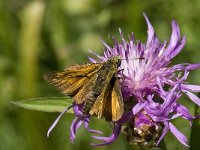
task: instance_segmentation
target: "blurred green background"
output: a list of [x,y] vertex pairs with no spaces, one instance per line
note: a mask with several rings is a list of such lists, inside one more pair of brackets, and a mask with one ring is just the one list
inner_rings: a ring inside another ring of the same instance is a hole
[[[103,40],[112,45],[111,35],[117,36],[120,42],[118,28],[121,27],[125,37],[134,31],[136,38],[145,42],[147,26],[142,13],[145,12],[153,25],[156,32],[161,41],[166,39],[169,41],[171,31],[171,27],[170,23],[172,19],[178,20],[181,30],[181,34],[187,36],[187,42],[182,53],[178,55],[173,63],[180,63],[184,62],[193,63],[198,63],[200,59],[200,28],[200,0],[194,0],[113,0],[43,0],[38,1],[20,0],[1,0],[0,3],[0,150],[45,150],[96,149],[100,150],[125,149],[134,149],[127,144],[125,135],[121,134],[118,140],[114,143],[110,145],[96,148],[89,146],[89,142],[98,142],[91,138],[90,134],[82,128],[77,134],[74,145],[70,143],[69,138],[70,125],[74,117],[73,115],[65,115],[54,130],[49,138],[46,137],[46,132],[58,114],[48,113],[26,110],[13,106],[9,102],[37,97],[56,96],[63,96],[59,92],[46,83],[43,78],[43,74],[47,73],[54,70],[60,70],[72,64],[78,64],[88,62],[87,58],[89,54],[88,49],[91,49],[99,54],[103,54],[103,47],[100,40]],[[181,150],[186,148],[179,143],[172,134],[168,134],[166,139],[167,147],[171,150]],[[93,128],[103,130],[108,137],[110,133],[109,125],[102,121],[93,119],[90,125]],[[189,123],[182,120],[177,120],[175,122],[179,129],[189,137],[190,135],[190,128]],[[191,72],[189,81],[195,84],[200,84],[200,71]],[[182,102],[188,106],[192,113],[194,113],[194,104],[184,97]]]

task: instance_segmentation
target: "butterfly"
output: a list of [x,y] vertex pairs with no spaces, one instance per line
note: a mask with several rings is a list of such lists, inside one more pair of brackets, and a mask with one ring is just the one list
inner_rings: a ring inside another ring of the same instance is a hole
[[124,104],[120,85],[119,84],[119,78],[117,77],[118,69],[121,64],[121,60],[119,56],[114,56],[104,62],[96,63],[91,63],[79,65],[73,65],[67,68],[62,71],[48,73],[44,77],[48,82],[59,90],[66,95],[70,96],[76,104],[83,104],[83,109],[82,111],[84,115],[94,115],[100,118],[105,118],[106,121],[113,121],[113,122],[117,121],[122,117],[124,110]]

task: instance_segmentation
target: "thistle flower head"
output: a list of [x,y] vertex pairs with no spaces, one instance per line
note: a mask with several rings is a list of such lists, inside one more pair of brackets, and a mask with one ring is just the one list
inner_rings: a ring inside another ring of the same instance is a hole
[[[190,114],[187,108],[178,102],[182,94],[186,94],[193,102],[200,106],[200,99],[191,92],[200,92],[200,86],[196,85],[189,85],[186,81],[190,71],[200,68],[200,64],[192,64],[186,63],[175,65],[170,65],[173,58],[181,51],[185,44],[186,40],[184,35],[181,39],[179,27],[176,21],[172,21],[172,32],[169,44],[165,40],[162,44],[158,39],[153,28],[146,15],[144,14],[148,27],[148,35],[146,43],[142,43],[141,41],[136,41],[133,32],[127,42],[124,37],[121,30],[119,29],[122,40],[119,44],[114,37],[114,46],[110,47],[104,41],[103,43],[106,48],[104,52],[104,56],[100,56],[95,54],[100,61],[105,61],[111,57],[118,55],[123,59],[119,70],[123,70],[122,75],[125,79],[120,80],[120,83],[123,94],[125,104],[129,109],[126,110],[132,112],[132,116],[125,118],[122,117],[123,125],[126,124],[125,127],[129,141],[135,144],[148,144],[153,141],[157,146],[169,130],[183,145],[187,146],[187,139],[170,121],[176,118],[181,117],[191,122],[195,117]],[[89,58],[93,63],[97,62],[94,58]],[[135,97],[131,99],[131,101],[129,97]],[[119,120],[118,124],[120,124]]]
[[[91,144],[97,146],[111,143],[117,139],[123,128],[127,136],[127,138],[130,144],[139,145],[148,145],[146,146],[158,145],[165,135],[170,131],[183,145],[187,146],[187,138],[175,127],[171,121],[179,117],[188,120],[190,123],[195,117],[191,115],[186,106],[179,103],[180,98],[183,94],[187,95],[189,99],[199,106],[200,106],[200,100],[193,92],[200,92],[200,85],[192,85],[186,82],[190,71],[198,69],[200,64],[192,64],[186,63],[174,65],[170,64],[173,58],[181,51],[185,44],[186,40],[185,36],[181,37],[179,27],[176,21],[172,21],[172,34],[169,42],[165,41],[162,44],[158,39],[153,28],[145,14],[144,14],[148,27],[148,35],[146,43],[142,43],[141,41],[136,41],[133,32],[126,42],[121,30],[119,30],[122,40],[119,44],[114,37],[114,45],[111,47],[104,42],[105,49],[103,57],[91,51],[97,58],[97,59],[90,57],[90,61],[94,63],[107,61],[109,59],[114,56],[119,56],[122,58],[121,65],[119,68],[120,84],[124,100],[125,110],[121,118],[117,121],[113,122],[112,133],[110,137],[94,136],[92,137],[103,142],[99,144]],[[83,116],[82,111],[83,105],[73,104],[74,110],[76,117],[71,126],[71,141],[74,141],[76,130],[82,125],[91,132],[102,134],[100,131],[92,130],[88,128],[89,121],[91,116]]]

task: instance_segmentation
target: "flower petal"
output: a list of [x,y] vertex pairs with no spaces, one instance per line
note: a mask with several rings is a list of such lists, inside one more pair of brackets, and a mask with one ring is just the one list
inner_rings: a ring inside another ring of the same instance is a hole
[[194,94],[188,91],[184,91],[185,94],[195,103],[199,106],[200,106],[200,98],[198,97]]
[[133,115],[135,115],[140,111],[143,109],[146,104],[144,103],[138,103],[133,107],[132,111],[133,113]]
[[117,139],[119,135],[121,130],[122,124],[119,124],[115,123],[114,125],[113,132],[109,137],[105,137],[95,136],[91,136],[94,138],[98,140],[105,141],[103,143],[97,144],[91,143],[92,146],[101,146],[109,144],[113,142]]
[[77,131],[80,127],[82,125],[82,121],[83,122],[81,117],[76,117],[72,123],[70,129],[71,133],[70,131],[70,140],[73,144],[75,137],[75,135]]
[[193,118],[189,111],[186,107],[180,104],[177,104],[175,107],[175,111],[179,114],[184,118],[190,121],[194,119],[194,116]]
[[169,123],[169,128],[170,130],[182,144],[188,147],[190,146],[187,144],[188,140],[187,139],[184,135],[185,134],[183,134],[179,131],[177,129],[172,123]]
[[153,40],[155,37],[155,35],[153,27],[150,22],[148,18],[144,12],[143,14],[144,16],[148,26],[148,30],[147,33],[148,31],[148,36],[146,44],[148,46],[150,46],[151,42],[153,42]]
[[180,37],[180,32],[179,27],[176,21],[172,21],[172,32],[170,41],[165,53],[165,56],[170,58],[171,60],[174,56],[175,55],[171,55],[175,49],[177,45],[178,41]]
[[170,57],[173,58],[181,51],[184,46],[186,41],[186,37],[184,35],[181,41],[177,47],[175,48],[173,52],[172,52]]
[[169,129],[169,125],[166,121],[164,124],[165,125],[161,135],[159,139],[156,144],[157,147],[161,141],[167,133]]
[[105,142],[98,144],[91,143],[90,145],[95,146],[101,146],[106,145],[111,143],[117,139],[117,138],[114,134],[109,137],[105,137],[93,136],[92,137],[98,140],[105,141]]
[[186,84],[181,84],[181,89],[184,89],[190,91],[196,92],[200,92],[200,85],[196,85]]
[[49,135],[54,128],[57,124],[60,119],[64,114],[66,112],[74,106],[72,105],[68,107],[56,118],[56,119],[48,130],[47,135],[48,138],[49,136]]

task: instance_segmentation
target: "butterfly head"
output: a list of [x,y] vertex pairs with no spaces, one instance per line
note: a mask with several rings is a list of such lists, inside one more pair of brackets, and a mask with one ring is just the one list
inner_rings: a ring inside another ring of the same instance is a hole
[[114,56],[110,58],[110,61],[118,67],[120,67],[121,63],[121,57],[119,56]]

